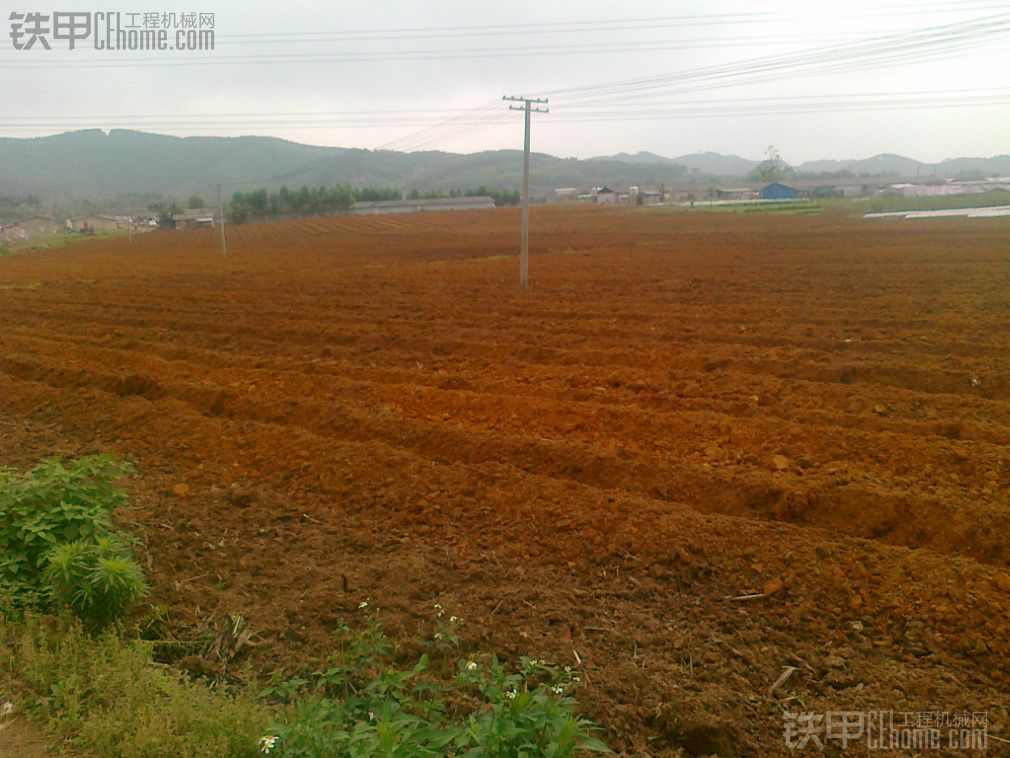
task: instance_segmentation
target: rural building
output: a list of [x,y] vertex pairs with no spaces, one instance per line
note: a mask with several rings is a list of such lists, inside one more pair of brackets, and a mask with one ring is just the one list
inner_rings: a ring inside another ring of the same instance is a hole
[[555,198],[557,202],[577,202],[579,199],[579,192],[577,188],[554,188]]
[[350,215],[375,215],[438,211],[491,209],[495,208],[494,200],[487,196],[381,201],[355,202],[349,211]]
[[789,200],[798,198],[798,192],[795,188],[776,182],[763,187],[760,191],[760,198],[767,200]]
[[808,188],[806,191],[813,197],[860,197],[868,194],[867,186],[863,185],[846,185],[842,186],[830,185],[821,185]]
[[172,215],[173,227],[178,230],[211,227],[215,226],[215,214],[213,210],[207,209],[191,209],[182,213]]
[[4,224],[0,229],[0,238],[4,241],[14,241],[53,236],[59,233],[60,229],[53,219],[45,216],[36,216]]
[[130,224],[130,218],[126,216],[117,216],[101,214],[78,217],[73,217],[66,220],[65,224],[66,230],[83,233],[103,233],[128,228]]
[[594,188],[593,198],[593,202],[599,204],[616,204],[618,201],[618,193],[606,187]]
[[155,227],[159,226],[159,214],[145,213],[134,216],[132,219],[133,225],[140,227]]
[[714,193],[717,198],[721,200],[743,200],[754,199],[756,192],[750,188],[744,187],[739,187],[735,188],[715,188]]

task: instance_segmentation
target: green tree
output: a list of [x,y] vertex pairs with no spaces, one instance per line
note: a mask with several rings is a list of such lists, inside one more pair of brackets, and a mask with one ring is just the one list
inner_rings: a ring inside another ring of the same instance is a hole
[[189,198],[187,206],[188,209],[200,209],[205,207],[205,202],[203,198],[198,195],[194,194]]
[[774,182],[779,181],[793,174],[793,169],[784,162],[774,145],[770,145],[766,151],[766,158],[751,171],[749,178],[755,181],[766,182]]

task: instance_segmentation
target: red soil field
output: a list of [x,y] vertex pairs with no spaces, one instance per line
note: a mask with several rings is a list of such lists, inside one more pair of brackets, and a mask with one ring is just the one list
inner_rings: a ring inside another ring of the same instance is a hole
[[[782,711],[987,711],[989,734],[1010,740],[1010,227],[1005,220],[871,221],[843,218],[558,207],[534,209],[529,291],[517,290],[518,211],[512,210],[363,218],[324,218],[229,228],[229,258],[219,256],[216,230],[155,233],[0,259],[0,449],[3,464],[27,466],[44,455],[112,451],[138,464],[125,524],[142,539],[154,596],[179,634],[226,613],[241,613],[265,642],[249,654],[262,671],[328,652],[330,631],[366,597],[400,642],[414,638],[436,602],[463,619],[468,647],[582,666],[587,678],[578,698],[614,749],[637,755],[786,755]],[[788,665],[797,669],[774,693],[769,689]],[[990,755],[1010,746],[991,738]]]

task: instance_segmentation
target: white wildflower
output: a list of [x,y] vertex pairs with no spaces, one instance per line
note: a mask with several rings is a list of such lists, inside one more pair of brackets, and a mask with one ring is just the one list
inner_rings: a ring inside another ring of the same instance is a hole
[[361,610],[367,609],[369,604],[367,600],[364,600],[357,605],[358,609]]
[[270,754],[276,746],[279,739],[276,735],[265,735],[259,739],[258,746],[260,751],[265,754]]
[[478,669],[478,664],[472,660],[468,660],[465,667],[467,671],[474,671]]

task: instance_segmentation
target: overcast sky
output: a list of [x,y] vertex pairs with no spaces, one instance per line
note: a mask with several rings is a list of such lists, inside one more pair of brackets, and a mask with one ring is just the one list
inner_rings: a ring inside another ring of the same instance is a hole
[[[580,157],[644,150],[670,156],[710,150],[758,159],[772,143],[791,164],[818,158],[860,158],[884,152],[900,153],[927,162],[968,155],[1010,153],[1010,5],[1004,0],[797,2],[773,0],[760,4],[730,0],[553,0],[527,4],[450,0],[392,0],[262,3],[215,0],[97,4],[59,0],[60,11],[214,12],[216,49],[202,52],[95,51],[90,39],[69,52],[65,41],[51,40],[52,49],[15,50],[9,34],[11,12],[53,12],[49,0],[3,7],[4,40],[0,53],[0,135],[32,136],[88,127],[127,127],[180,135],[266,134],[318,145],[439,149],[460,152],[522,146],[521,114],[507,112],[502,94],[548,93],[551,113],[534,117],[533,150]],[[844,51],[856,42],[984,18],[990,21],[953,39],[939,35],[895,51],[887,63]],[[809,63],[786,62],[773,81],[754,81],[768,66],[756,59],[829,48]],[[689,73],[646,90],[627,87],[584,93],[563,91],[611,82]],[[720,79],[698,79],[698,69],[756,61],[726,69]],[[888,104],[918,107],[889,111]],[[447,117],[459,120],[438,128]]]

